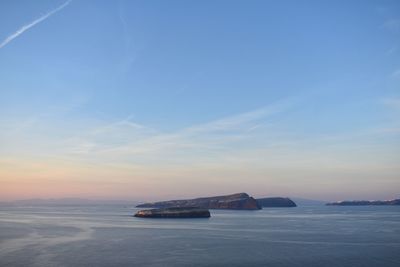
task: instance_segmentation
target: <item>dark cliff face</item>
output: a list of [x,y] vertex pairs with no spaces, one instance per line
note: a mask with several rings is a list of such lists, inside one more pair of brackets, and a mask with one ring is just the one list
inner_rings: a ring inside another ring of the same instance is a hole
[[393,199],[395,200],[391,200],[379,201],[381,200],[375,201],[368,201],[364,200],[356,201],[342,201],[338,202],[328,203],[325,205],[334,206],[362,206],[373,205],[377,206],[382,205],[400,205],[400,199]]
[[230,195],[200,198],[193,199],[179,200],[174,200],[151,203],[147,203],[139,205],[136,207],[155,208],[160,208],[183,207],[195,207],[211,209],[225,209],[248,210],[257,210],[261,209],[261,207],[254,198],[245,193],[239,193]]
[[295,207],[297,206],[296,203],[289,198],[275,197],[270,197],[268,198],[264,198],[256,199],[256,200],[260,206],[265,207]]
[[134,216],[135,217],[148,218],[208,218],[210,217],[210,213],[208,209],[204,209],[191,207],[182,207],[178,208],[168,208],[158,209],[142,210],[137,212]]

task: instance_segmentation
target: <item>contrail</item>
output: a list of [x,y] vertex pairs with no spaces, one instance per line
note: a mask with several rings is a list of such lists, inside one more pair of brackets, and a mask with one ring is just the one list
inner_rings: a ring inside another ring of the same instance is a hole
[[43,21],[54,14],[66,7],[72,0],[68,0],[63,4],[39,18],[28,24],[23,26],[18,30],[14,33],[7,37],[4,41],[0,43],[0,49],[16,38],[23,33],[37,24]]

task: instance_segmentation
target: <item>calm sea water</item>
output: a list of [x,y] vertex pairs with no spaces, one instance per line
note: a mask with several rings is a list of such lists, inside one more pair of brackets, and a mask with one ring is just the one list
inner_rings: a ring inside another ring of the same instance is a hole
[[4,206],[0,207],[0,266],[242,266],[383,266],[400,266],[400,207],[307,207],[266,209],[259,211],[223,211],[213,210],[211,219],[141,219],[130,216],[135,212],[134,208],[114,205],[103,206],[39,207],[18,207]]

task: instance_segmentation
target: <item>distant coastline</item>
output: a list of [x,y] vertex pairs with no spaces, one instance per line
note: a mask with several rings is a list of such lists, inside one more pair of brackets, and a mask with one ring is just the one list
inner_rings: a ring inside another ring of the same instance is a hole
[[378,206],[396,205],[400,205],[400,199],[396,199],[392,200],[375,200],[371,201],[365,200],[343,201],[327,203],[326,205],[329,206],[371,206],[369,205]]

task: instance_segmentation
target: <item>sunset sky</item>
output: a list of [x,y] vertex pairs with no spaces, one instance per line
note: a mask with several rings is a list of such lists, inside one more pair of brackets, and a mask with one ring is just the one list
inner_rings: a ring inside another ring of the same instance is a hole
[[219,195],[244,191],[255,196],[284,196],[328,200],[355,199],[387,199],[400,197],[400,1],[180,1],[130,1],[58,0],[24,1],[0,0],[0,200],[76,197],[94,199],[156,200],[160,199]]

